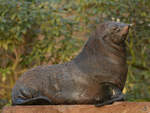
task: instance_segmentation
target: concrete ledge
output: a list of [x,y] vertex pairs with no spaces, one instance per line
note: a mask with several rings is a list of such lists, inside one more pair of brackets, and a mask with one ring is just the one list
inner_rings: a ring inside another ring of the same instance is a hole
[[4,107],[2,111],[2,113],[150,113],[150,102],[117,102],[111,105],[107,105],[102,107],[96,107],[92,105],[52,105],[36,106],[14,106]]

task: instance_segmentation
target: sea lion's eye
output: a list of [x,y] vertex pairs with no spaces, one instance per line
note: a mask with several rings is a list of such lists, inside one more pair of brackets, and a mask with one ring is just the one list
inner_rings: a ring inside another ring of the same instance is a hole
[[121,29],[117,27],[119,26],[114,26],[113,25],[112,30],[115,31],[119,32],[120,30]]
[[113,26],[112,29],[115,30],[117,29],[117,26]]

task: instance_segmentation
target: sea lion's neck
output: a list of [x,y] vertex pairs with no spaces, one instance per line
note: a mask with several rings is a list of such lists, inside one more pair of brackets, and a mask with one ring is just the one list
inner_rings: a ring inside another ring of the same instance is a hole
[[124,46],[120,46],[116,45],[109,41],[105,40],[102,40],[105,38],[101,37],[103,38],[97,38],[94,36],[93,36],[89,38],[81,52],[81,53],[73,60],[79,64],[81,63],[85,63],[86,66],[87,62],[90,62],[90,64],[96,63],[100,61],[98,60],[104,59],[104,60],[106,59],[111,62],[115,64],[124,64],[126,60],[125,57],[126,59],[125,52],[125,48]]

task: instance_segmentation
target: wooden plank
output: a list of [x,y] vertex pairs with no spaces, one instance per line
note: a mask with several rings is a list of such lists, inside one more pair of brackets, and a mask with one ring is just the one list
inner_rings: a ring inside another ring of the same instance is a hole
[[150,113],[150,102],[117,102],[111,105],[106,105],[102,107],[96,107],[93,105],[46,105],[40,106],[11,106],[5,107],[3,108],[2,113]]

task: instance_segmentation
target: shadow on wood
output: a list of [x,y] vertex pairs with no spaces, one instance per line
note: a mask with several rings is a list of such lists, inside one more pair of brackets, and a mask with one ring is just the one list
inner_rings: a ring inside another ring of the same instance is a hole
[[36,106],[12,106],[4,107],[2,113],[150,113],[150,102],[117,102],[111,105],[107,105],[102,107],[96,107],[92,105],[52,105]]

